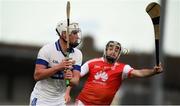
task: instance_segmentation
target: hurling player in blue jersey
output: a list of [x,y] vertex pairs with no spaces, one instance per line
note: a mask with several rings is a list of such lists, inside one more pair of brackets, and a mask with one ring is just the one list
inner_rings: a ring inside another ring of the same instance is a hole
[[[30,105],[35,106],[35,105],[44,106],[56,106],[65,105],[68,100],[70,99],[69,95],[66,94],[66,87],[65,80],[63,79],[67,78],[70,79],[70,83],[75,85],[79,83],[81,65],[82,63],[82,52],[78,49],[74,47],[78,46],[81,40],[81,29],[79,28],[79,24],[74,22],[70,23],[69,28],[69,40],[70,50],[69,59],[66,58],[67,46],[67,41],[66,37],[67,31],[67,23],[66,21],[62,21],[57,24],[56,31],[59,36],[59,39],[55,42],[44,45],[40,50],[38,54],[35,67],[34,78],[37,81],[31,94],[30,101]],[[72,72],[68,72],[64,73],[64,69],[68,69],[67,68],[72,70]]]

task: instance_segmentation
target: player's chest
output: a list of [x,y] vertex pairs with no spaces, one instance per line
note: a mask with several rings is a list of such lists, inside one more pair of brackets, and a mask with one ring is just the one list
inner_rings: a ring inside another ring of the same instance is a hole
[[[49,63],[50,67],[57,65],[62,62],[62,60],[66,58],[64,54],[58,51],[58,52],[53,53],[53,55],[50,55],[49,59]],[[70,53],[69,58],[75,59],[74,58],[74,57],[73,53]]]
[[122,73],[122,69],[118,66],[114,65],[100,65],[96,64],[90,67],[90,80],[95,81],[100,81],[104,82],[111,81],[113,79],[119,79]]

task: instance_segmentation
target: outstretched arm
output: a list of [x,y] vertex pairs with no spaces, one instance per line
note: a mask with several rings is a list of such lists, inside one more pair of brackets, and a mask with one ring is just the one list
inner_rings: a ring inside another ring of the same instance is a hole
[[139,69],[141,70],[133,69],[135,70],[131,71],[130,76],[130,78],[139,77],[146,77],[154,75],[162,72],[163,70],[162,65],[161,67],[161,63],[159,66],[155,66],[154,68],[150,69]]

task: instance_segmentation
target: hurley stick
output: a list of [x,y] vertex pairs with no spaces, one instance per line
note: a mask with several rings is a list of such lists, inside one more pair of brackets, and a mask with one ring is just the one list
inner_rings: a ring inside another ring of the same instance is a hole
[[146,7],[146,11],[149,15],[152,21],[154,29],[155,39],[155,46],[156,60],[156,64],[158,67],[159,63],[159,47],[160,33],[160,24],[159,26],[160,20],[160,5],[158,3],[154,2],[151,3],[147,5],[149,6]]
[[[70,59],[69,58],[69,54],[70,54],[69,48],[70,50],[69,45],[69,36],[70,32],[69,32],[70,18],[70,3],[68,0],[66,8],[67,20],[67,30],[66,35],[67,47],[66,58]],[[70,84],[70,80],[69,79],[65,79],[66,86],[69,86]],[[70,69],[66,69],[66,71],[68,70]]]

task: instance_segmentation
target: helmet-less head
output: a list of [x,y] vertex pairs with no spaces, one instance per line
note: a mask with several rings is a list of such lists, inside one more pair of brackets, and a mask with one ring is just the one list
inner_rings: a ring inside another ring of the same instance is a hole
[[[69,28],[69,41],[70,47],[74,47],[73,48],[77,46],[81,43],[81,29],[79,28],[79,24],[75,22],[71,22],[73,23],[70,23]],[[65,21],[61,21],[57,24],[56,29],[56,31],[58,35],[59,35],[61,39],[63,39],[64,42],[67,42],[67,36],[66,38],[67,30],[67,22]],[[75,37],[72,37],[73,36]]]
[[108,61],[107,62],[111,63],[115,63],[119,58],[121,53],[121,44],[119,42],[115,41],[109,41],[106,45],[104,52],[104,56],[103,54],[104,58]]

